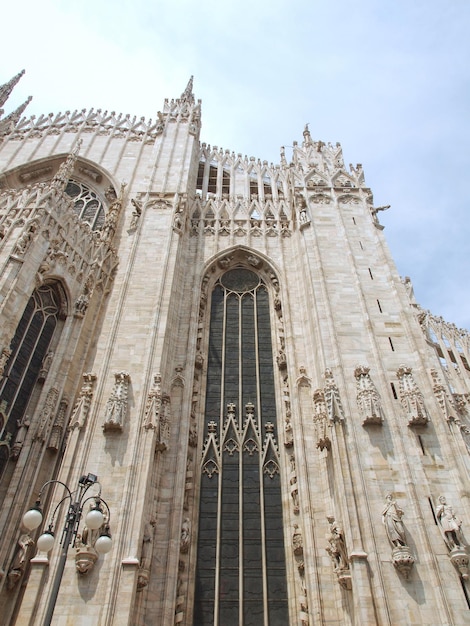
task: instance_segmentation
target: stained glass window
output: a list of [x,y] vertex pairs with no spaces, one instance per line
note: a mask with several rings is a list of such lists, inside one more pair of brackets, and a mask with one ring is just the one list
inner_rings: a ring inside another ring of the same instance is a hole
[[206,397],[204,442],[201,463],[201,479],[194,619],[193,626],[274,626],[288,623],[287,595],[275,395],[268,290],[259,276],[248,269],[238,268],[225,273],[216,284],[212,296]]

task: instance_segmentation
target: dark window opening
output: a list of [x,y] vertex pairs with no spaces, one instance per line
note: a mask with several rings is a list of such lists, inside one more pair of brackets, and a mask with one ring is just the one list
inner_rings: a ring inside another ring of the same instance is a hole
[[287,585],[282,510],[272,347],[268,291],[258,275],[250,270],[240,268],[226,272],[217,283],[212,295],[203,447],[201,465],[199,519],[194,616],[193,626],[212,626],[216,623],[225,626],[257,626],[264,623],[273,626],[288,623]]

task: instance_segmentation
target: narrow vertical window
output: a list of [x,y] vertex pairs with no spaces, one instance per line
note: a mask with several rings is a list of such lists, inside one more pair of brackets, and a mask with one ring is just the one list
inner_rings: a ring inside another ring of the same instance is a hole
[[203,450],[201,462],[201,479],[194,619],[193,626],[271,626],[288,623],[287,591],[274,384],[274,376],[268,292],[261,279],[252,271],[240,268],[226,272],[217,283],[212,294]]

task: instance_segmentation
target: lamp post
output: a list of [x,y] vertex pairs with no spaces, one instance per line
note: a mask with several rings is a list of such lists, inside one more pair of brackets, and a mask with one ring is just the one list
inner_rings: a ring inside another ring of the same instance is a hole
[[[48,528],[40,536],[37,541],[37,546],[40,551],[48,552],[52,549],[54,542],[54,519],[58,509],[64,501],[70,500],[62,533],[60,556],[48,603],[46,614],[43,622],[43,626],[50,626],[65,566],[68,550],[72,541],[74,545],[85,502],[93,500],[94,504],[85,517],[85,523],[90,530],[100,530],[100,533],[94,544],[95,551],[102,555],[110,551],[112,544],[109,527],[110,512],[107,503],[101,498],[100,493],[85,498],[88,489],[95,484],[99,484],[96,476],[92,474],[81,476],[78,482],[78,489],[73,493],[66,484],[58,480],[47,481],[42,487],[34,506],[23,515],[23,525],[30,531],[34,530],[40,526],[43,520],[41,508],[41,497],[45,489],[52,484],[59,484],[64,487],[66,494],[55,507]],[[102,509],[103,505],[106,509],[106,519]]]

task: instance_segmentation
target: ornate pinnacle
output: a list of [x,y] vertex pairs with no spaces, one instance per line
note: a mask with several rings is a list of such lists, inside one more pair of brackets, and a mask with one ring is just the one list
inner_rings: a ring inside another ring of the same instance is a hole
[[71,153],[67,157],[65,161],[61,164],[57,172],[52,181],[51,186],[56,189],[64,191],[67,184],[72,174],[78,155],[81,145],[82,141],[80,139],[76,144]]
[[13,89],[19,81],[21,77],[25,74],[25,70],[23,70],[15,76],[8,82],[1,86],[0,87],[0,108],[6,102],[11,93]]
[[191,104],[194,104],[194,96],[192,92],[193,90],[193,76],[191,76],[185,89],[180,98],[183,101],[185,101]]
[[32,99],[32,96],[29,96],[27,100],[14,111],[7,116],[7,117],[0,121],[0,135],[3,135],[7,134],[13,130],[20,119],[22,114]]

